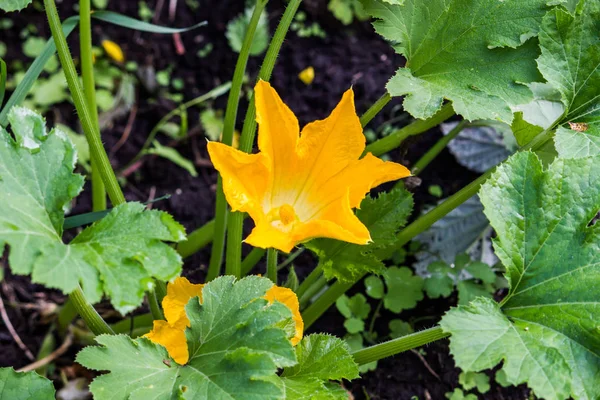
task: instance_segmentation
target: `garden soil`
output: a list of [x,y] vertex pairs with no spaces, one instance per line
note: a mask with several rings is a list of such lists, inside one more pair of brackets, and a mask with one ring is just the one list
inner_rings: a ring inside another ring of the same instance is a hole
[[[384,93],[384,85],[404,60],[375,33],[368,22],[356,22],[349,26],[342,25],[327,9],[327,0],[305,0],[301,9],[306,12],[308,23],[318,22],[327,34],[326,38],[300,38],[292,31],[283,45],[271,82],[298,117],[301,124],[326,117],[339,101],[343,92],[352,86],[355,92],[357,112],[363,112]],[[168,2],[164,1],[156,19],[157,23],[180,27],[189,26],[204,20],[209,21],[207,26],[181,35],[184,53],[177,54],[173,36],[141,33],[102,23],[94,23],[94,41],[107,38],[120,44],[128,60],[134,60],[147,71],[159,71],[173,66],[172,77],[183,79],[185,100],[194,98],[231,79],[237,55],[231,51],[225,37],[226,23],[243,11],[244,1],[202,0],[198,11],[192,13],[184,1],[178,1],[174,23],[169,21]],[[124,189],[127,201],[144,201],[170,193],[170,199],[155,203],[154,207],[168,211],[191,232],[213,217],[216,175],[208,161],[204,137],[199,135],[181,143],[176,148],[183,155],[196,163],[199,174],[197,178],[164,159],[147,157],[129,174]],[[383,399],[398,400],[421,399],[444,399],[446,393],[457,387],[459,373],[448,350],[448,340],[443,340],[417,350],[380,361],[376,370],[363,374],[362,378],[345,385],[356,399]],[[14,276],[7,271],[1,290],[8,316],[25,345],[36,355],[51,323],[51,315],[55,305],[65,302],[61,294],[31,283],[28,278]],[[103,133],[103,140],[109,153],[127,130],[131,132],[121,148],[111,153],[111,161],[116,170],[122,170],[138,152],[150,131],[161,117],[176,107],[175,103],[139,85],[134,119],[131,113],[115,120]],[[458,165],[449,152],[445,151],[422,173],[422,185],[413,189],[417,205],[433,204],[438,200],[427,192],[428,185],[439,185],[447,197],[474,179],[476,175]],[[8,45],[6,60],[22,59],[19,32],[28,24],[34,24],[43,38],[50,35],[41,9],[30,8],[11,17],[16,24],[10,31],[0,31],[0,40]],[[385,334],[389,320],[400,317],[406,320],[419,318],[415,329],[432,327],[457,300],[434,301],[425,299],[417,308],[398,316],[384,311],[375,326]],[[401,148],[391,154],[393,160],[411,166],[442,134],[436,128],[424,134],[406,141]],[[0,366],[21,367],[31,362],[16,344],[4,324],[0,322]],[[197,282],[203,278],[209,258],[208,247],[185,261],[184,275]],[[311,330],[344,335],[343,319],[334,306]],[[492,389],[481,399],[516,400],[529,398],[526,388],[503,388],[492,382]],[[72,360],[78,349],[74,346],[56,361],[56,366],[70,377],[86,375]],[[62,121],[76,128],[78,124],[72,105],[66,103],[47,115],[49,124]],[[138,1],[110,0],[108,9],[138,18]],[[369,126],[376,127],[401,114],[401,100],[395,99]],[[267,6],[271,33],[275,29],[286,4],[273,0]],[[306,276],[315,263],[311,255],[305,253],[294,262],[299,277]],[[90,193],[88,184],[74,206],[73,214],[90,211]],[[315,81],[307,86],[298,79],[298,73],[308,66],[315,68]],[[73,14],[74,0],[59,1],[59,12],[63,19]],[[248,67],[250,82],[254,82],[262,57],[251,57]],[[213,51],[203,59],[197,55],[198,49],[212,43]],[[191,110],[189,118],[190,129],[197,125],[198,112]],[[237,126],[241,127],[247,103],[241,102]],[[73,53],[77,56],[77,33],[69,38]],[[225,109],[226,95],[212,104],[217,109]],[[99,308],[110,315],[109,307],[102,303]],[[148,1],[153,10],[160,1]],[[262,273],[265,266],[259,264],[255,272]],[[353,291],[362,290],[363,284],[357,284]],[[58,378],[55,370],[50,376]],[[6,264],[6,253],[1,263]]]

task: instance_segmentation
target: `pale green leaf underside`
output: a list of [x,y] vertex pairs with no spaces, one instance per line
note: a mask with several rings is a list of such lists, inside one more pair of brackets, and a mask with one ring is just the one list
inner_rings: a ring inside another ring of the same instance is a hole
[[35,372],[18,373],[11,368],[0,368],[0,399],[13,400],[55,400],[55,390],[51,381],[39,375]]
[[382,193],[375,199],[368,196],[364,199],[356,215],[369,230],[373,243],[366,245],[357,245],[330,239],[316,239],[306,243],[306,247],[317,254],[323,266],[325,277],[330,278],[336,278],[342,281],[351,281],[357,279],[367,272],[382,273],[385,267],[381,260],[388,258],[395,249],[395,235],[405,223],[412,210],[413,204],[412,194],[403,189],[397,189],[387,193]]
[[140,203],[126,203],[115,208],[102,220],[87,228],[67,246],[61,241],[65,209],[73,198],[79,194],[83,185],[83,177],[73,173],[76,157],[74,146],[63,132],[55,130],[46,135],[44,120],[38,115],[24,108],[13,108],[9,116],[15,141],[5,129],[0,128],[0,248],[9,245],[9,263],[14,274],[31,274],[33,281],[70,293],[80,285],[89,301],[98,302],[104,293],[109,296],[116,309],[125,313],[141,304],[144,292],[150,287],[152,278],[168,280],[178,275],[181,268],[181,260],[178,254],[160,240],[179,241],[185,237],[183,228],[167,214],[156,211],[146,211]]
[[539,53],[536,39],[527,40],[537,35],[542,17],[549,8],[546,0],[430,0],[406,0],[403,5],[392,5],[382,0],[363,0],[367,12],[375,18],[374,27],[383,37],[397,44],[396,48],[407,58],[407,67],[400,69],[387,85],[389,93],[394,96],[406,95],[403,107],[414,116],[423,119],[432,116],[441,106],[443,99],[451,100],[456,113],[470,120],[491,118],[510,123],[513,117],[510,106],[528,102],[532,97],[531,91],[522,84],[541,80],[534,60]]
[[33,0],[0,0],[0,10],[7,12],[19,11],[27,7],[32,1]]
[[544,172],[540,160],[532,153],[525,152],[516,155],[498,169],[483,187],[480,195],[486,214],[498,235],[495,245],[496,253],[507,269],[510,291],[501,308],[491,301],[480,299],[468,306],[449,311],[441,325],[452,334],[451,349],[459,366],[466,370],[477,371],[494,366],[504,358],[503,370],[512,384],[527,382],[538,396],[548,399],[598,399],[600,395],[600,339],[600,302],[595,289],[600,283],[600,239],[597,226],[587,227],[600,208],[600,158],[558,159]]
[[559,8],[551,12],[544,18],[540,35],[541,56],[537,60],[539,69],[548,82],[559,90],[566,112],[560,122],[566,126],[567,122],[583,123],[587,125],[585,130],[572,130],[562,126],[556,132],[555,143],[559,156],[563,158],[578,158],[600,154],[600,0],[586,0],[580,13],[575,16]]
[[[198,298],[191,299],[185,309],[191,324],[186,331],[189,355],[188,364],[181,366],[171,359],[165,349],[144,338],[133,340],[123,335],[115,336],[102,335],[96,338],[101,347],[87,347],[78,354],[77,361],[88,368],[110,372],[95,379],[90,388],[97,400],[112,399],[208,399],[223,400],[301,399],[295,393],[304,393],[307,387],[322,390],[324,394],[335,394],[336,390],[326,390],[324,379],[356,378],[356,366],[346,348],[339,345],[340,340],[322,335],[307,336],[296,348],[297,356],[282,325],[291,318],[291,312],[283,304],[276,302],[270,305],[262,298],[272,285],[269,279],[253,276],[236,282],[232,276],[216,278],[203,288],[203,304],[199,303]],[[288,387],[276,373],[282,366],[293,373]],[[287,389],[291,391],[288,397],[284,397]],[[323,397],[335,399],[340,397]]]

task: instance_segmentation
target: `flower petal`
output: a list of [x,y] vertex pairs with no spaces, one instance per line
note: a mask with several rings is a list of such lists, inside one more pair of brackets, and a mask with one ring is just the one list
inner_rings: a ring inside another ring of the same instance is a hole
[[313,218],[322,219],[323,217],[318,214],[323,210],[329,208],[331,203],[337,203],[342,196],[348,191],[349,195],[349,207],[354,208],[359,207],[366,194],[373,188],[383,183],[407,177],[411,175],[409,170],[401,164],[390,162],[385,162],[369,153],[365,157],[352,163],[346,168],[335,176],[324,182],[318,187],[314,187],[312,192],[306,194],[306,199],[304,212],[309,214],[307,218]]
[[274,227],[268,222],[266,220],[262,221],[255,221],[256,225],[249,236],[243,241],[253,246],[266,249],[267,248],[275,248],[288,254],[298,242],[296,242],[290,232],[284,232]]
[[162,302],[164,313],[167,321],[172,327],[183,331],[189,324],[189,319],[188,319],[184,308],[192,297],[199,297],[202,302],[202,292],[203,284],[193,284],[183,277],[177,277],[175,281],[167,285],[167,293]]
[[218,142],[209,142],[207,146],[211,160],[215,167],[221,174],[224,193],[233,211],[248,212],[253,219],[261,219],[264,215],[262,204],[269,184],[270,170],[269,161],[264,154],[248,154]]
[[368,244],[371,240],[370,233],[365,225],[356,216],[350,207],[349,200],[349,192],[346,190],[346,195],[332,202],[317,213],[311,220],[306,223],[297,225],[293,232],[293,236],[298,242],[302,242],[319,237],[325,237],[357,244]]
[[283,102],[275,90],[265,81],[259,80],[255,88],[256,120],[259,124],[258,145],[260,152],[270,159],[272,175],[270,195],[266,199],[266,206],[270,208],[293,202],[297,195],[297,186],[291,177],[300,168],[295,151],[299,136],[299,128],[298,121],[294,114]]
[[298,143],[297,151],[304,172],[301,181],[297,183],[302,191],[299,200],[300,204],[313,189],[324,185],[330,179],[341,172],[350,164],[356,162],[365,149],[365,139],[360,122],[354,107],[354,92],[350,89],[344,93],[338,105],[326,119],[310,123],[302,130],[301,137]]
[[288,307],[292,313],[293,319],[295,323],[295,334],[291,341],[294,346],[302,339],[304,327],[303,319],[300,313],[298,297],[291,289],[274,285],[266,293],[264,297],[269,303],[273,303],[275,301],[282,303]]
[[183,329],[175,328],[165,321],[161,320],[157,320],[153,322],[153,330],[144,336],[153,342],[166,348],[169,354],[178,364],[182,365],[186,364],[189,358],[187,342],[185,334]]

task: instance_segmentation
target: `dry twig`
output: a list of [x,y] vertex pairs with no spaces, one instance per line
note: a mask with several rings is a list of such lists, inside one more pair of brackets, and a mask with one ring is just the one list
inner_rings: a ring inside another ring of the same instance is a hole
[[62,343],[60,347],[55,350],[47,356],[28,365],[18,370],[17,372],[27,372],[35,370],[46,365],[50,363],[67,351],[73,342],[73,335],[70,331],[65,338],[64,342]]
[[3,300],[0,294],[0,313],[3,320],[12,337],[17,344],[25,354],[30,360],[35,360],[35,358],[31,351],[27,347],[23,342],[14,328],[9,318],[5,308]]

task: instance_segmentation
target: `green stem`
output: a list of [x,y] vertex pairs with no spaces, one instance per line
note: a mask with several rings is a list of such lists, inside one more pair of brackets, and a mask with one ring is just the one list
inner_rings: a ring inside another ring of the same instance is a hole
[[242,262],[241,267],[241,276],[247,276],[250,272],[263,257],[267,250],[260,248],[253,248],[250,253],[246,256]]
[[[81,71],[84,91],[87,107],[94,126],[98,126],[98,114],[97,109],[93,62],[92,47],[91,12],[90,0],[80,0],[79,4],[80,10],[80,49]],[[106,193],[100,172],[97,166],[98,162],[93,156],[91,160],[92,172],[91,176],[92,186],[92,197],[93,211],[101,211],[106,209]]]
[[450,336],[450,334],[443,332],[442,328],[438,326],[408,335],[375,345],[353,352],[352,354],[356,363],[362,365],[388,357],[392,356],[399,353],[419,347],[424,345]]
[[[78,114],[87,140],[89,145],[92,158],[96,160],[96,166],[101,175],[109,196],[114,206],[124,203],[125,199],[122,192],[101,141],[98,125],[94,121],[88,109],[81,85],[68,47],[54,0],[44,0],[45,9],[60,61]],[[94,334],[112,333],[111,329],[95,310],[91,304],[87,302],[81,288],[77,288],[70,295],[76,310]]]
[[355,282],[347,283],[341,283],[338,280],[313,303],[305,310],[302,313],[302,319],[303,317],[305,332],[333,303],[351,287],[353,286]]
[[277,265],[278,251],[270,247],[267,251],[267,266],[266,277],[270,279],[277,286]]
[[305,251],[304,247],[298,249],[288,256],[286,260],[278,265],[278,268],[277,266],[278,271],[281,270],[290,264],[299,256]]
[[155,287],[154,292],[156,296],[156,299],[158,304],[162,304],[162,302],[167,293],[167,286],[165,282],[159,280],[155,280]]
[[58,313],[57,318],[57,331],[60,336],[64,336],[70,323],[76,318],[77,314],[77,310],[76,310],[72,299],[68,298],[66,302],[62,305]]
[[457,126],[444,136],[432,147],[416,162],[411,171],[413,175],[417,175],[423,171],[439,154],[448,144],[452,140],[468,125],[467,121],[463,120],[457,124]]
[[322,274],[314,283],[313,285],[309,287],[303,295],[299,297],[300,309],[304,310],[313,298],[322,291],[325,286],[327,285],[328,281]]
[[[243,43],[237,61],[233,77],[232,84],[228,99],[224,122],[222,138],[222,143],[231,146],[238,109],[241,90],[248,59],[250,54],[250,50],[258,23],[266,5],[269,0],[257,0],[254,10],[247,28]],[[222,177],[219,175],[217,183],[216,196],[214,237],[207,276],[207,282],[217,277],[220,273],[221,266],[225,247],[225,239],[229,210],[222,186]]]
[[109,326],[97,312],[92,305],[88,303],[80,287],[77,287],[69,296],[69,297],[78,313],[83,319],[90,330],[94,335],[107,334],[114,334],[113,330]]
[[204,247],[213,240],[214,230],[215,224],[215,220],[210,220],[205,224],[201,227],[190,233],[185,241],[179,243],[176,248],[178,253],[184,258],[186,258],[194,254]]
[[310,287],[314,285],[317,280],[323,275],[323,266],[320,262],[303,281],[298,288],[296,292],[298,298],[302,297],[307,291]]
[[86,137],[90,147],[91,156],[97,161],[97,167],[100,172],[113,206],[126,202],[100,138],[98,126],[94,124],[92,117],[86,105],[86,100],[64,34],[54,0],[44,0],[46,12],[50,27],[56,46],[58,54],[67,82],[70,91]]
[[392,98],[390,94],[386,90],[386,93],[379,98],[360,118],[360,121],[363,128],[390,102]]
[[[290,0],[280,21],[270,44],[258,75],[259,79],[269,81],[277,58],[286,35],[302,0]],[[231,213],[228,223],[226,265],[226,272],[235,276],[240,276],[241,272],[241,259],[242,231],[243,216],[238,213]],[[254,98],[252,96],[245,116],[244,123],[240,139],[240,150],[249,153],[253,147],[257,124],[255,119],[256,115],[256,109]]]
[[369,329],[368,334],[369,332],[369,338],[372,338],[376,320],[380,315],[380,311],[383,304],[383,300],[380,300],[373,314],[369,325]]
[[164,320],[165,318],[160,308],[156,293],[153,289],[148,292],[147,300],[148,298],[148,303],[152,316],[154,320]]
[[373,155],[378,156],[386,153],[398,147],[408,137],[420,134],[436,126],[451,117],[455,113],[450,102],[441,108],[435,115],[425,120],[417,120],[385,137],[378,140],[372,143],[365,148],[365,153],[371,152]]

